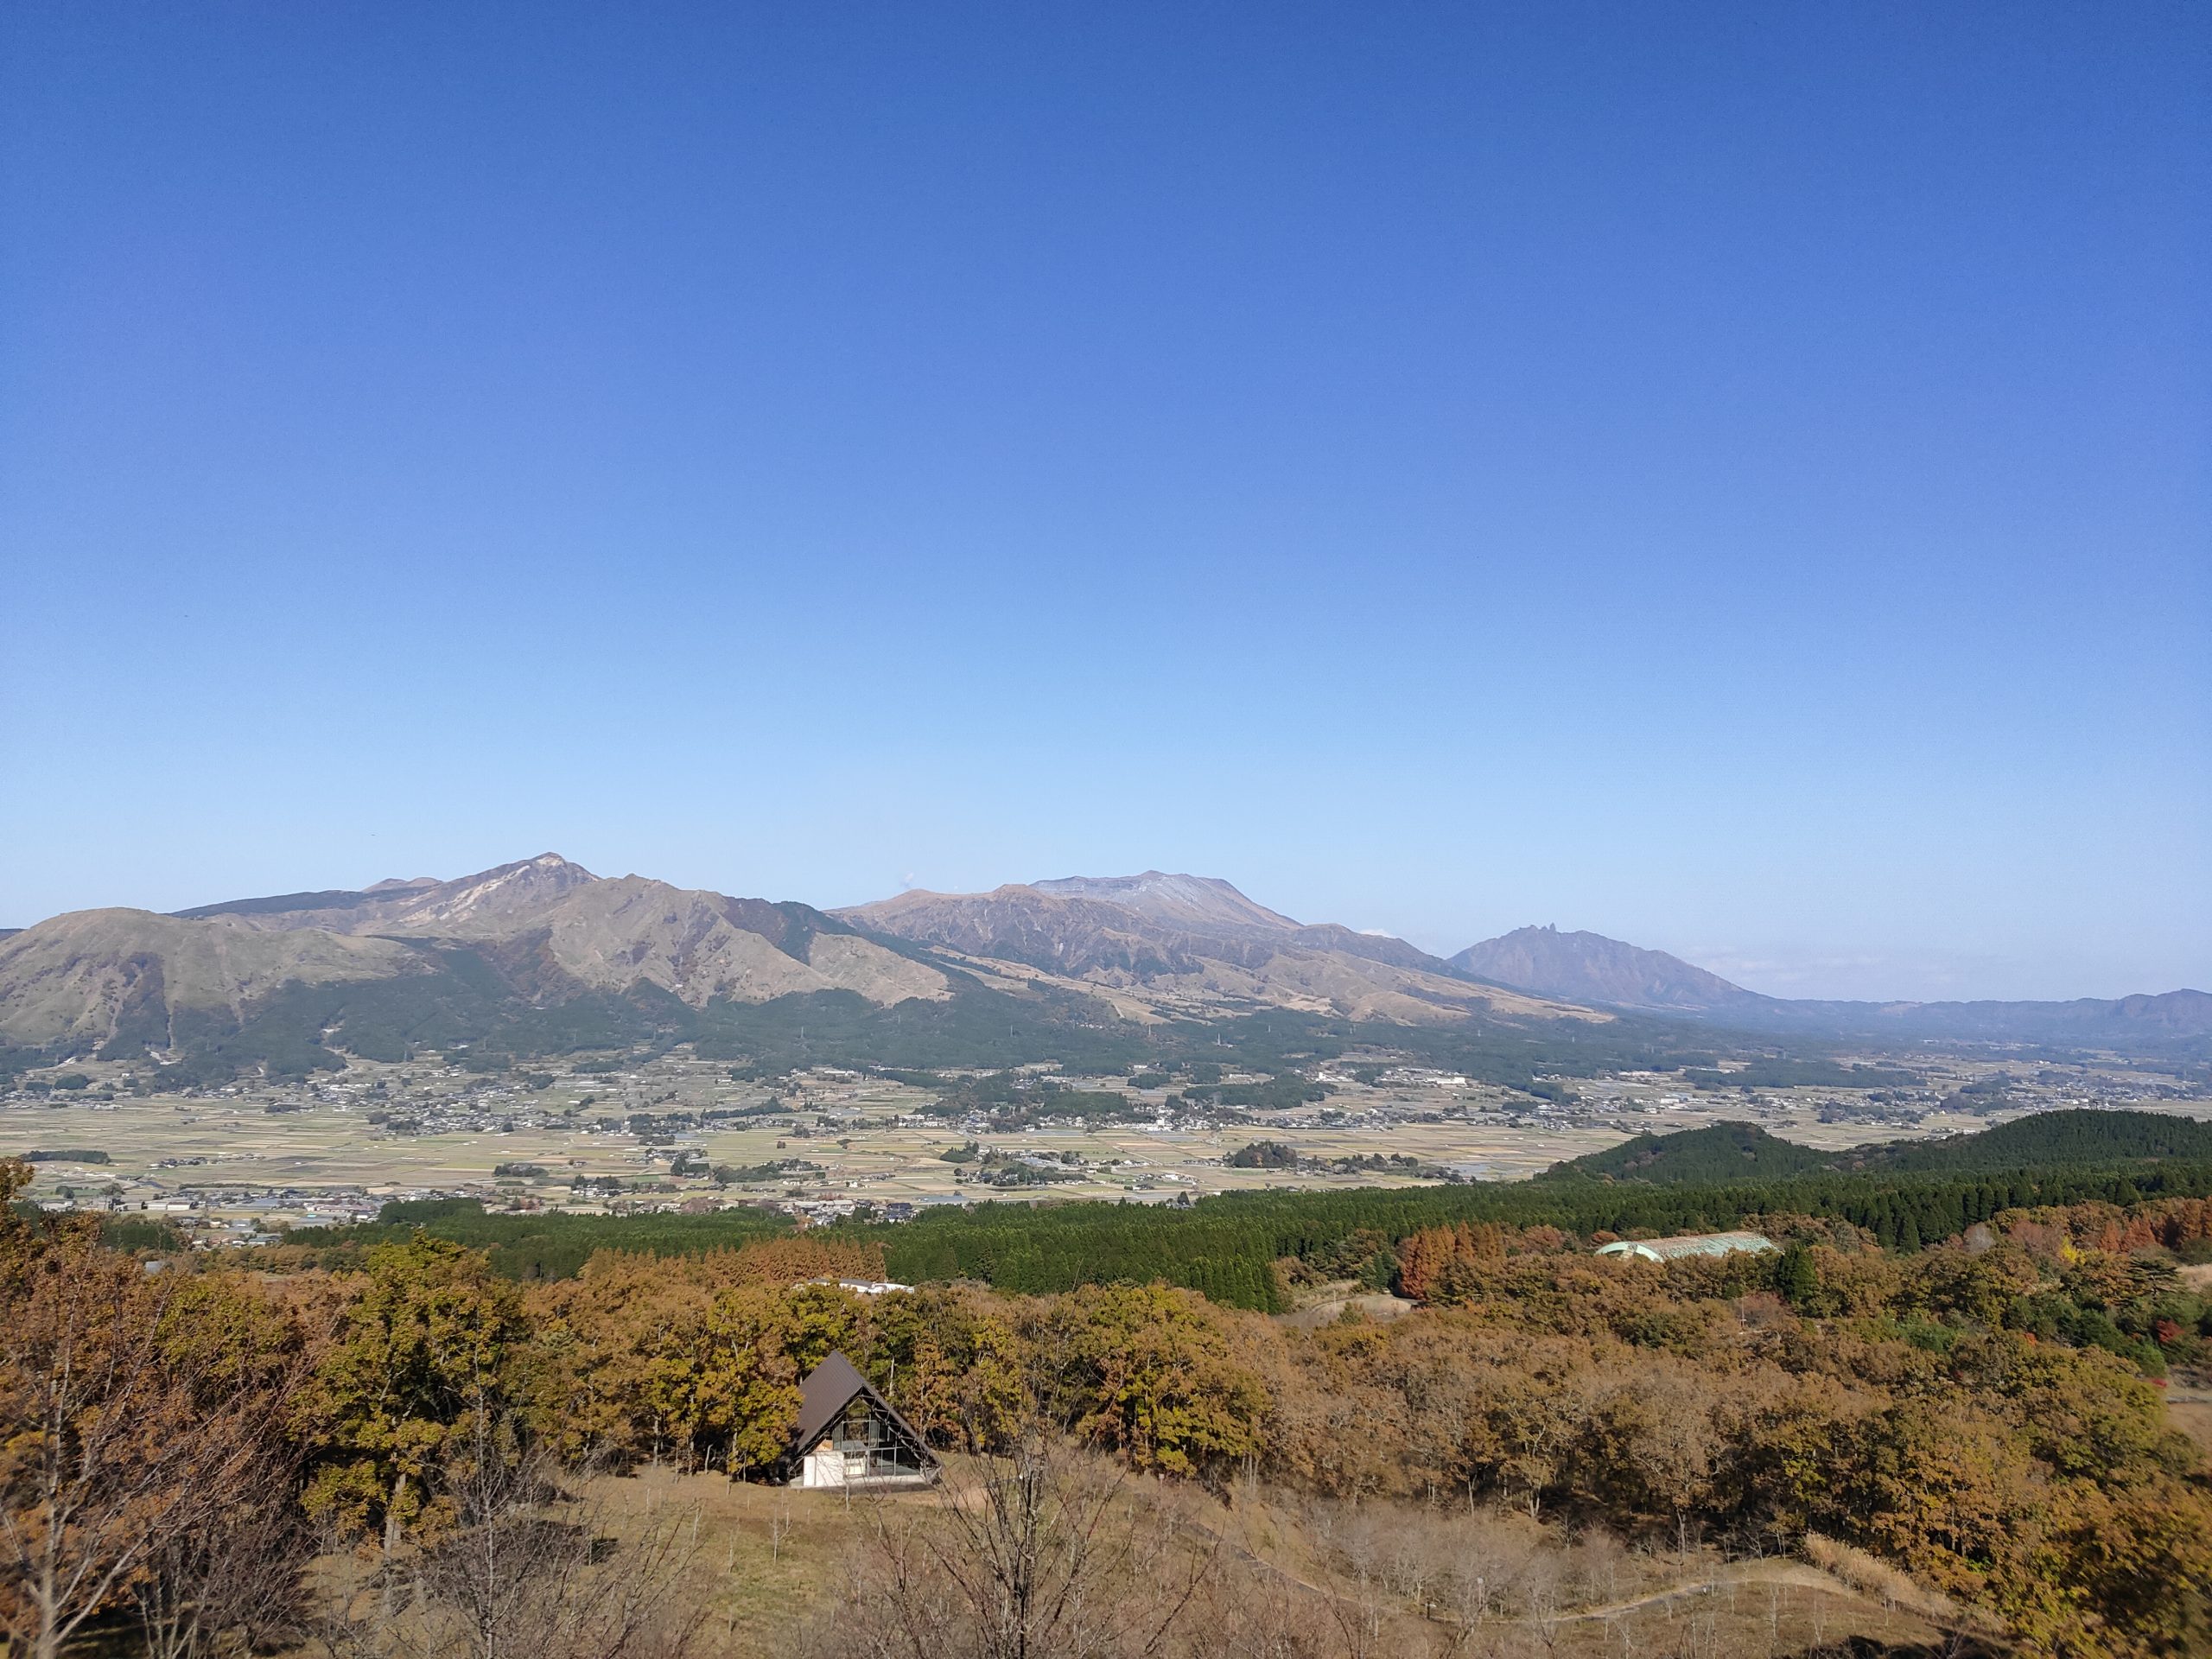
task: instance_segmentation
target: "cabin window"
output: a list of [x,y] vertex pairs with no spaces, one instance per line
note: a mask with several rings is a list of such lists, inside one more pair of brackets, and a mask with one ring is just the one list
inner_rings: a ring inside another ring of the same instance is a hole
[[865,1399],[854,1402],[837,1421],[830,1437],[835,1451],[843,1456],[849,1479],[898,1472],[920,1472],[923,1460],[885,1415]]

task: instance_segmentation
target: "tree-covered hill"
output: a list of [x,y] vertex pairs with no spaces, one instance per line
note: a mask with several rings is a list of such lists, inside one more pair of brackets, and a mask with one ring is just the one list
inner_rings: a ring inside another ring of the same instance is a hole
[[1667,1135],[1643,1135],[1618,1146],[1555,1166],[1543,1179],[1584,1177],[1660,1183],[1730,1181],[1790,1177],[1837,1166],[1837,1156],[1787,1141],[1749,1122],[1727,1122]]
[[1781,1138],[1748,1122],[1731,1122],[1665,1135],[1649,1135],[1554,1166],[1541,1179],[1588,1179],[1655,1184],[1732,1182],[1790,1178],[1824,1171],[1876,1173],[1971,1173],[2030,1167],[2101,1166],[2126,1161],[2169,1158],[2212,1160],[2212,1122],[2145,1111],[2072,1109],[2032,1115],[1985,1130],[1929,1140],[1897,1141],[1826,1152]]
[[1883,1167],[1902,1171],[1987,1170],[2029,1166],[2094,1163],[2137,1159],[2212,1159],[2212,1122],[2148,1111],[2070,1109],[2031,1115],[1975,1134],[1914,1142],[1897,1142],[1878,1149]]

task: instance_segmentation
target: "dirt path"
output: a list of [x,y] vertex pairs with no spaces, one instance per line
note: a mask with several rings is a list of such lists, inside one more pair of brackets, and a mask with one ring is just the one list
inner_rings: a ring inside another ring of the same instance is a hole
[[[1865,1599],[1861,1593],[1828,1573],[1802,1562],[1770,1560],[1727,1564],[1694,1580],[1605,1605],[1560,1613],[1555,1621],[1561,1623],[1610,1618],[1674,1600],[1714,1593],[1726,1587],[1739,1585],[1758,1585],[1817,1591],[1853,1599]],[[1531,1623],[1541,1622],[1525,1616],[1499,1622]]]
[[[1815,1592],[1863,1604],[1871,1599],[1834,1575],[1802,1561],[1767,1559],[1726,1564],[1675,1585],[1599,1606],[1564,1611],[1554,1615],[1501,1615],[1484,1623],[1523,1625],[1550,1625],[1610,1619],[1680,1599],[1713,1594],[1728,1587],[1759,1586]],[[1334,1601],[1343,1592],[1316,1584],[1258,1554],[1205,1522],[1192,1520],[1188,1523],[1234,1556],[1312,1594]]]

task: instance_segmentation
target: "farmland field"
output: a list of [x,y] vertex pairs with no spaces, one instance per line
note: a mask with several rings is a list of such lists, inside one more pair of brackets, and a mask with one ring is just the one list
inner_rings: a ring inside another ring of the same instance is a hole
[[[1748,1118],[1783,1136],[1823,1148],[1964,1131],[2045,1107],[2105,1103],[2212,1116],[2212,1101],[2168,1077],[2119,1065],[2043,1065],[1919,1058],[1913,1089],[1700,1087],[1677,1075],[1627,1073],[1578,1081],[1561,1103],[1440,1074],[1394,1069],[1366,1081],[1322,1066],[1327,1097],[1280,1110],[1169,1110],[1166,1089],[1030,1068],[1039,1086],[1122,1096],[1133,1121],[1080,1121],[1039,1109],[1014,1128],[983,1112],[947,1115],[940,1087],[825,1068],[758,1082],[681,1051],[648,1059],[486,1075],[435,1062],[353,1064],[342,1074],[294,1083],[241,1084],[189,1095],[137,1094],[129,1065],[76,1063],[70,1076],[35,1078],[0,1102],[0,1154],[41,1154],[35,1197],[237,1233],[369,1217],[389,1198],[467,1194],[499,1205],[601,1210],[764,1201],[834,1213],[853,1205],[932,1205],[982,1197],[1173,1200],[1179,1196],[1284,1186],[1318,1190],[1451,1179],[1513,1179],[1641,1133]],[[1230,1157],[1258,1142],[1291,1154],[1240,1167]]]

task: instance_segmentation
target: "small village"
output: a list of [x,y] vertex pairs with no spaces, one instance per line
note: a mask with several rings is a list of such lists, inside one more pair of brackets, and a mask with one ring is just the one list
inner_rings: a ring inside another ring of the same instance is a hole
[[[625,1214],[759,1207],[818,1224],[854,1217],[900,1223],[933,1205],[1000,1199],[1105,1198],[1179,1205],[1216,1192],[1519,1179],[1635,1135],[1738,1119],[1819,1147],[1959,1132],[2056,1106],[2137,1107],[2212,1116],[2212,1097],[2178,1079],[2119,1065],[1918,1058],[1912,1086],[1730,1089],[1638,1071],[1564,1080],[1550,1098],[1386,1059],[1324,1063],[1310,1071],[1317,1100],[1239,1109],[1185,1101],[1153,1077],[1070,1075],[1047,1065],[1020,1069],[1004,1103],[949,1112],[943,1092],[874,1073],[823,1065],[762,1081],[679,1050],[645,1058],[594,1058],[486,1073],[443,1060],[351,1064],[344,1073],[297,1080],[245,1080],[179,1095],[144,1093],[132,1065],[78,1059],[24,1078],[0,1098],[0,1152],[35,1159],[36,1203],[157,1223],[205,1249],[270,1243],[292,1229],[372,1221],[392,1200],[474,1198],[490,1211]],[[1105,1096],[1127,1103],[1113,1119],[1054,1114],[1056,1098],[1090,1103]],[[1267,1082],[1232,1070],[1220,1078],[1231,1090]],[[946,1084],[972,1084],[983,1074],[945,1073]]]

